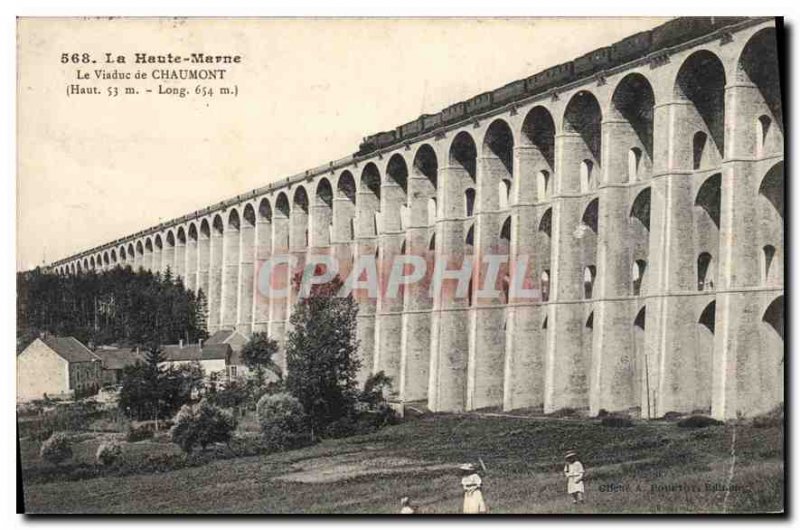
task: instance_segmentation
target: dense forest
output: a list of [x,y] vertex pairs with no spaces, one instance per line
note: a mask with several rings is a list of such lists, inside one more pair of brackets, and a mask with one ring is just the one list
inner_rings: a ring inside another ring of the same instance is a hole
[[207,336],[205,323],[206,305],[202,291],[197,295],[186,289],[180,278],[174,278],[168,269],[164,274],[140,270],[136,272],[129,267],[100,272],[92,271],[64,276],[37,269],[17,274],[17,350],[21,351],[42,332],[63,336],[73,336],[85,344],[149,345],[177,343],[179,339],[194,341]]

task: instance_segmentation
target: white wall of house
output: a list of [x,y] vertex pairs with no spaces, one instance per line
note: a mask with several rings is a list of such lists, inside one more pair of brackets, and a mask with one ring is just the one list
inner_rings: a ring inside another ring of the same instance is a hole
[[206,376],[208,376],[214,372],[226,372],[226,363],[224,359],[214,359],[212,360],[205,360],[167,361],[160,364],[163,366],[171,366],[175,367],[186,366],[194,364],[198,364],[203,370]]
[[28,401],[43,398],[45,393],[49,396],[54,396],[68,394],[69,390],[69,375],[68,362],[52,350],[39,339],[35,339],[17,358],[17,401]]
[[203,369],[207,375],[216,372],[226,372],[226,363],[224,359],[215,359],[213,360],[206,360],[200,361],[200,365]]

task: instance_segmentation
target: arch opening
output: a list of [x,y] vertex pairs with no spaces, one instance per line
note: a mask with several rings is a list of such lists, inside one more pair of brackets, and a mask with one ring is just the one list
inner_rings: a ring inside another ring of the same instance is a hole
[[583,275],[584,297],[586,299],[591,299],[593,296],[593,291],[596,274],[596,267],[593,265],[589,265],[584,268]]
[[290,207],[288,198],[285,193],[281,192],[276,198],[274,215],[276,215],[282,218],[288,218],[290,214]]
[[476,197],[474,188],[467,188],[464,193],[465,217],[471,217],[474,215],[475,197]]
[[724,156],[724,115],[725,111],[724,98],[724,91],[726,83],[725,71],[721,61],[715,54],[706,50],[700,50],[689,56],[680,67],[674,87],[674,94],[677,99],[691,102],[700,122],[695,122],[695,129],[704,128],[703,133],[707,131],[714,149],[714,163],[718,163]]
[[469,133],[462,131],[454,139],[449,151],[449,165],[465,170],[474,183],[476,179],[477,153],[476,145],[472,137]]
[[254,227],[256,224],[256,216],[255,209],[252,204],[247,204],[244,209],[242,217],[244,221],[245,227]]
[[737,64],[737,75],[739,81],[750,82],[756,85],[771,116],[782,133],[783,129],[783,122],[780,75],[778,58],[776,33],[774,28],[766,28],[753,35],[744,48]]
[[634,200],[628,217],[638,220],[649,232],[650,228],[651,193],[651,191],[649,187],[641,191]]
[[317,205],[329,208],[329,209],[333,207],[333,192],[332,187],[327,178],[322,178],[317,185],[316,192]]
[[766,198],[783,220],[784,216],[784,165],[782,161],[774,165],[763,178],[759,187],[759,194]]
[[232,209],[229,213],[228,217],[227,228],[230,230],[238,231],[240,228],[241,222],[240,224],[240,219],[237,209]]
[[[655,97],[652,87],[648,80],[641,73],[633,73],[626,76],[616,88],[612,98],[612,107],[616,114],[626,122],[629,129],[633,134],[629,142],[638,141],[629,149],[629,178],[633,181],[639,178],[639,171],[643,164],[642,156],[646,157],[647,165],[651,165],[653,154],[653,128]],[[635,155],[634,159],[631,155]]]
[[484,146],[485,156],[490,156],[495,157],[501,161],[506,171],[509,175],[513,175],[513,160],[514,140],[512,131],[508,124],[503,120],[498,119],[491,123],[486,133],[484,140]]
[[600,106],[594,95],[587,91],[583,90],[574,95],[567,105],[564,116],[564,126],[565,132],[579,134],[592,156],[594,163],[598,163],[601,156],[601,130],[602,114]]
[[552,225],[552,208],[548,208],[543,214],[539,222],[538,231],[546,234],[548,238],[551,237]]
[[715,266],[713,258],[711,254],[707,252],[702,252],[697,259],[697,281],[698,291],[703,291],[712,290],[714,287],[714,270]]
[[587,206],[582,216],[581,221],[582,225],[590,229],[594,234],[598,233],[599,200],[599,199],[595,197]]
[[698,191],[694,205],[703,209],[710,217],[718,229],[720,225],[721,197],[721,173],[716,173],[705,180]]
[[782,295],[771,302],[765,311],[762,317],[762,321],[766,323],[780,336],[782,341],[784,338],[784,296]]
[[632,292],[634,296],[639,296],[642,290],[642,286],[647,265],[646,261],[640,259],[634,261],[632,268]]
[[715,301],[712,301],[705,307],[700,316],[698,323],[704,326],[713,334],[715,329]]
[[212,228],[214,233],[220,235],[224,232],[224,225],[222,217],[218,214],[213,217]]
[[552,171],[554,165],[555,143],[555,126],[554,121],[549,111],[541,106],[536,106],[526,115],[522,127],[522,144],[536,148],[538,151],[542,160],[546,163],[547,167]]

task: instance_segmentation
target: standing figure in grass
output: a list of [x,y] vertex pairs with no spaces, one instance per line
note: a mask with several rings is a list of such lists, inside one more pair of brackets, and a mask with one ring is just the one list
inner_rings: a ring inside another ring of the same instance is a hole
[[461,483],[464,491],[463,514],[478,514],[488,512],[485,504],[481,489],[482,485],[482,481],[474,464],[468,463],[462,464],[459,468],[463,474]]
[[584,484],[583,480],[585,471],[584,467],[578,459],[577,451],[571,450],[565,454],[566,463],[564,469],[564,474],[567,479],[567,491],[573,498],[573,504],[584,503]]
[[403,497],[401,500],[401,507],[400,514],[415,514],[416,511],[412,505],[409,497]]

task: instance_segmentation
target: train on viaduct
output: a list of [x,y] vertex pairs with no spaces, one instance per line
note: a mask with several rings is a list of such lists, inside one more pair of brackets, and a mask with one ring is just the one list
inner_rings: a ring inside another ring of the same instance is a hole
[[494,298],[458,297],[451,288],[432,292],[423,285],[408,285],[400,297],[359,297],[358,334],[364,375],[382,370],[393,379],[398,401],[425,403],[433,412],[493,409],[553,412],[569,408],[589,414],[623,411],[645,418],[701,411],[723,419],[760,414],[784,402],[784,159],[780,69],[780,21],[772,18],[676,18],[663,25],[387,131],[366,137],[355,154],[50,264],[58,274],[77,274],[123,266],[171,272],[207,297],[209,331],[236,328],[246,334],[262,331],[284,341],[294,297],[258,293],[258,265],[276,254],[327,253],[346,261],[358,256],[433,255],[436,259],[476,261],[472,280],[487,274],[478,257],[490,253],[530,257],[527,278],[539,288],[540,298],[519,300],[500,289]]

